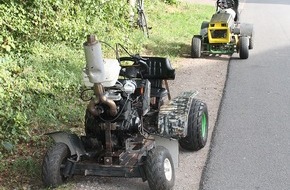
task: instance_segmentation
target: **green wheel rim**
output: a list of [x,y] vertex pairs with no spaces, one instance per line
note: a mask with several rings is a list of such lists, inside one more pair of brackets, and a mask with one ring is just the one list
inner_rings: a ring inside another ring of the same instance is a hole
[[206,115],[204,112],[202,115],[202,116],[201,131],[202,129],[201,133],[202,131],[202,138],[205,138],[207,129],[207,122]]

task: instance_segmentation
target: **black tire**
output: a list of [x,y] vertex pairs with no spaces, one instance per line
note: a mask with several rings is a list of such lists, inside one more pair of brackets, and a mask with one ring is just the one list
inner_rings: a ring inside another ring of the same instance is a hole
[[167,149],[161,146],[157,146],[157,147],[152,149],[148,152],[144,167],[145,167],[145,171],[149,186],[151,190],[172,190],[175,182],[175,173],[174,166],[171,155]]
[[252,34],[250,38],[249,39],[249,48],[250,50],[253,49],[254,45],[254,32],[252,32]]
[[206,34],[207,36],[208,30],[209,22],[205,21],[203,21],[201,27],[200,31],[200,35],[204,37]]
[[138,25],[143,32],[146,37],[149,38],[149,31],[146,18],[144,11],[142,11],[138,13]]
[[207,105],[201,101],[199,100],[193,99],[189,113],[188,122],[187,136],[179,140],[179,144],[183,149],[191,151],[195,151],[199,150],[205,146],[207,141],[208,135],[208,114]]
[[250,38],[246,37],[243,36],[239,38],[239,55],[241,59],[247,59],[249,56],[249,39]]
[[193,37],[192,39],[191,50],[191,57],[194,58],[200,58],[201,56],[201,39],[197,37]]
[[42,166],[42,178],[43,182],[46,187],[52,187],[54,188],[64,183],[67,179],[68,178],[63,175],[63,171],[69,161],[66,159],[70,156],[70,152],[69,149],[67,145],[63,143],[56,143],[46,154],[43,161]]

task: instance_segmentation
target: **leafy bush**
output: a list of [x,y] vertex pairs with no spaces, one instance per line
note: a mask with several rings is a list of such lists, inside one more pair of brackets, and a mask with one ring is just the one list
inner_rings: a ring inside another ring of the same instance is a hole
[[[2,0],[0,6],[0,124],[0,159],[3,152],[16,151],[15,144],[37,138],[33,134],[36,129],[40,133],[48,131],[48,127],[52,126],[51,131],[57,126],[70,125],[77,125],[82,122],[84,111],[83,103],[79,99],[79,91],[81,83],[81,71],[84,64],[84,59],[81,48],[87,34],[96,34],[98,38],[111,44],[120,42],[133,49],[140,49],[140,45],[136,45],[130,40],[134,39],[133,31],[127,20],[128,10],[127,0],[121,0],[117,1],[111,0],[33,0],[29,1],[15,0]],[[113,54],[104,48],[104,55]]]
[[[38,41],[42,43],[51,42],[60,42],[62,41],[71,46],[72,45],[78,46],[87,34],[92,33],[102,37],[103,40],[110,42],[114,39],[118,41],[118,42],[127,40],[128,36],[130,33],[127,20],[128,10],[127,0],[121,0],[117,1],[109,0],[106,1],[102,0],[45,0],[41,1],[35,0],[28,1],[16,0],[3,0],[0,6],[0,15],[1,19],[0,24],[0,52],[5,53],[19,51],[21,52],[29,50],[31,42]],[[106,33],[110,33],[110,37],[107,37]]]
[[[14,145],[22,141],[26,141],[33,140],[38,137],[33,136],[34,130],[33,125],[53,126],[76,123],[82,121],[83,113],[82,104],[79,100],[79,95],[81,72],[83,66],[82,57],[79,52],[69,49],[64,45],[54,45],[54,49],[48,45],[44,46],[37,43],[36,47],[31,49],[33,56],[28,56],[24,58],[18,57],[14,57],[6,60],[0,64],[0,124],[0,136],[2,146],[9,150],[11,145]],[[49,129],[42,127],[43,133]],[[29,63],[38,63],[32,65]],[[66,57],[70,57],[69,61]]]

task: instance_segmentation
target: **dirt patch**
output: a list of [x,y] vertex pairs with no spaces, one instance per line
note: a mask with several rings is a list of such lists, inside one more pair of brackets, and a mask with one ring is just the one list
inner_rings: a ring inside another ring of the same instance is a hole
[[179,166],[176,172],[176,182],[175,189],[180,190],[194,190],[199,188],[199,184],[203,168],[205,164],[208,152],[213,129],[216,121],[219,107],[222,96],[227,73],[229,58],[227,55],[222,57],[211,57],[198,59],[182,58],[177,61],[178,67],[176,76],[176,80],[168,82],[172,91],[172,95],[175,96],[180,92],[194,89],[199,92],[197,98],[202,100],[207,104],[209,113],[209,135],[207,145],[202,149],[196,152],[188,152],[181,150],[179,158],[180,159]]

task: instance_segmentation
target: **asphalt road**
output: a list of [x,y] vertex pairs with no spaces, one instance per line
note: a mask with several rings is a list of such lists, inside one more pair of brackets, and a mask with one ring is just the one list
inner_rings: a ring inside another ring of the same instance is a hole
[[290,190],[290,19],[289,15],[290,11],[290,0],[246,0],[241,13],[241,22],[254,23],[255,38],[254,49],[250,51],[250,57],[246,60],[242,60],[238,59],[238,55],[234,54],[230,61],[229,67],[229,71],[217,124],[215,128],[209,155],[206,166],[203,173],[200,189],[205,190]]

